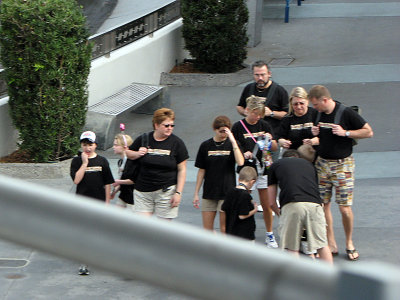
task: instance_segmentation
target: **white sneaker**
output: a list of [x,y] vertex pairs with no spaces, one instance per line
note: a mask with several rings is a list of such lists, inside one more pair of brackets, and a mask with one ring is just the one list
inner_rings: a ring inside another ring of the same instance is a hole
[[273,249],[278,248],[278,243],[276,242],[274,234],[266,234],[265,243],[266,244],[268,248],[272,248]]
[[263,212],[263,209],[261,205],[258,205],[257,210],[259,212]]
[[317,252],[318,251],[310,252],[312,251],[308,251],[308,245],[307,241],[301,241],[300,248],[300,252],[301,252],[307,255],[316,254]]
[[88,267],[85,265],[81,265],[78,271],[78,274],[81,275],[89,275],[90,273]]

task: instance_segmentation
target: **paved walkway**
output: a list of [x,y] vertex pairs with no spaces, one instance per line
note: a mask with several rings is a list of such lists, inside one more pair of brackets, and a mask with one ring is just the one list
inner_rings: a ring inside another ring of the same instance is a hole
[[[257,47],[249,49],[247,63],[257,59],[290,58],[295,60],[287,66],[277,65],[272,67],[273,78],[289,91],[298,84],[308,88],[313,84],[321,83],[326,85],[336,99],[362,107],[362,114],[374,128],[374,139],[362,140],[355,149],[356,166],[356,181],[354,210],[355,216],[354,240],[363,261],[377,260],[400,266],[400,220],[397,215],[400,210],[400,132],[400,105],[397,98],[400,93],[399,70],[400,50],[400,14],[399,1],[369,1],[355,0],[342,3],[338,0],[325,1],[309,0],[302,2],[302,7],[291,4],[290,23],[283,23],[283,1],[265,0],[262,41]],[[0,258],[17,258],[29,260],[29,264],[21,268],[3,267],[8,264],[0,259],[0,299],[106,299],[188,299],[182,296],[132,280],[94,269],[91,276],[79,277],[76,273],[78,264],[0,240]],[[226,114],[235,121],[240,119],[234,109],[243,86],[202,88],[186,87],[170,87],[172,106],[177,115],[175,133],[185,141],[189,149],[188,177],[183,196],[184,201],[177,221],[201,226],[201,215],[191,205],[196,173],[193,163],[199,144],[212,135],[211,122],[217,114]],[[134,136],[151,129],[151,116],[133,114],[130,120],[121,120],[127,124],[127,132]],[[344,236],[338,211],[334,205],[334,223],[340,254],[335,260],[335,264],[349,264],[344,257]],[[71,180],[67,177],[62,179],[32,180],[67,192],[71,186]],[[257,242],[262,244],[264,231],[261,214],[257,214]],[[101,153],[109,158],[115,172],[116,160],[110,149]]]

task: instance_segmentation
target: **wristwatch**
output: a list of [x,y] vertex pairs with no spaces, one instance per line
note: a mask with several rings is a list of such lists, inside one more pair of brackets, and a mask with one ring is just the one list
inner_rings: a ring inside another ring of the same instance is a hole
[[270,117],[274,117],[274,112],[272,111],[271,110]]
[[350,137],[350,131],[346,131],[345,134],[346,137]]

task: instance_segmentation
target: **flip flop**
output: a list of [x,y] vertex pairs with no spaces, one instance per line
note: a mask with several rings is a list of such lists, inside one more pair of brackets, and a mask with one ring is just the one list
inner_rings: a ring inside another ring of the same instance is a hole
[[[348,260],[352,261],[356,261],[360,258],[359,257],[358,255],[355,259],[354,257],[354,254],[358,254],[358,251],[355,249],[352,250],[346,249],[347,256]],[[350,256],[351,254],[353,257],[353,258]]]

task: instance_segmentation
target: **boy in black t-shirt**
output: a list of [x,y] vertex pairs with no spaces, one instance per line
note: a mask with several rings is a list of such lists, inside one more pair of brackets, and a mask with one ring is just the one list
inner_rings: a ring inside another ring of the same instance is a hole
[[[107,159],[99,155],[95,151],[97,147],[95,132],[87,131],[81,134],[80,141],[82,150],[81,154],[73,158],[70,169],[70,175],[73,181],[77,186],[76,194],[77,194],[92,198],[110,203],[111,185],[114,181],[114,179],[108,163]],[[79,275],[89,275],[89,271],[85,265],[82,265],[79,270]]]
[[226,213],[226,233],[254,241],[255,239],[255,231],[256,227],[254,215],[257,211],[257,203],[253,202],[252,198],[250,194],[250,190],[257,178],[257,174],[254,168],[247,166],[242,168],[239,174],[239,184],[228,192],[221,209]]

